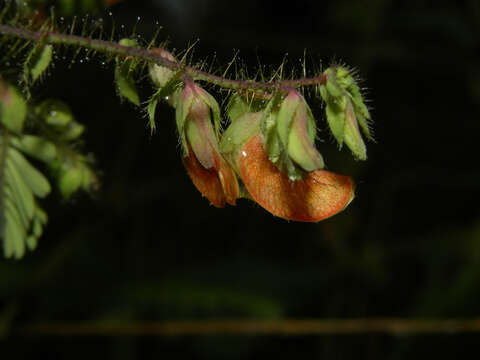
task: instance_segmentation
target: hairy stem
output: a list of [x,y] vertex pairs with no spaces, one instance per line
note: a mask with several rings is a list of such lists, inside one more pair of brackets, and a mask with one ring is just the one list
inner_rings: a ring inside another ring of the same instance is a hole
[[28,40],[41,41],[47,44],[61,44],[86,48],[111,55],[137,58],[137,59],[154,63],[168,68],[174,71],[182,70],[190,77],[210,83],[219,86],[223,88],[246,92],[250,92],[261,95],[276,92],[276,91],[285,92],[292,88],[297,88],[307,86],[316,86],[320,84],[324,84],[326,80],[326,75],[322,75],[315,77],[306,77],[290,80],[283,80],[267,82],[260,82],[245,80],[235,80],[217,76],[190,66],[186,66],[181,63],[169,60],[161,56],[154,51],[141,48],[126,46],[109,41],[93,39],[75,35],[59,33],[47,31],[33,31],[6,25],[0,25],[0,34]]

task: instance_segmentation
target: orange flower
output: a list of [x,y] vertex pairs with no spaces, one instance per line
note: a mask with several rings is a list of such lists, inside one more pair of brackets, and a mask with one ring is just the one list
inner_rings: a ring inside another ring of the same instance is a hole
[[[239,188],[237,178],[232,168],[224,159],[219,151],[218,142],[216,133],[219,122],[219,112],[218,105],[211,95],[191,81],[185,87],[178,101],[177,107],[177,124],[184,151],[184,164],[189,175],[197,189],[216,207],[224,207],[226,202],[234,206],[239,194]],[[211,111],[213,112],[215,124],[215,132],[211,118]]]
[[276,216],[289,220],[308,222],[317,222],[332,216],[345,209],[354,197],[354,183],[350,177],[323,170],[318,170],[306,173],[302,180],[294,181],[289,180],[287,175],[279,171],[275,165],[269,160],[262,143],[261,135],[257,134],[247,141],[239,153],[237,161],[239,171],[246,188],[251,196],[257,203]]

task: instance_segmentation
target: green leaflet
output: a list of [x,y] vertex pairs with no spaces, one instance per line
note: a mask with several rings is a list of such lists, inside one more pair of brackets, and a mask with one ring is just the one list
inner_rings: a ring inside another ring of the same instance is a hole
[[47,163],[51,163],[56,159],[57,153],[55,145],[51,142],[41,137],[33,135],[24,135],[20,138],[16,137],[10,137],[10,142],[14,147],[28,155],[43,162]]
[[4,83],[0,83],[0,121],[5,127],[16,134],[20,134],[23,129],[23,125],[26,118],[27,108],[23,97],[16,87]]
[[6,235],[5,242],[12,242],[9,246],[5,245],[5,248],[12,250],[11,257],[13,255],[16,259],[23,257],[25,250],[25,239],[26,233],[25,228],[21,222],[20,217],[17,209],[9,199],[5,199],[4,202],[5,230]]
[[10,147],[8,151],[9,155],[7,158],[7,162],[10,161],[18,170],[19,174],[23,179],[31,191],[37,196],[43,198],[49,193],[51,189],[50,185],[48,181],[43,174],[36,169],[27,161],[23,155],[14,148]]
[[28,187],[16,168],[16,167],[9,162],[5,170],[5,177],[7,181],[10,185],[5,191],[5,196],[8,197],[14,201],[21,212],[21,217],[25,220],[24,222],[25,226],[28,226],[28,223],[33,216],[34,210],[34,197],[32,191]]
[[0,159],[0,172],[3,178],[0,184],[0,233],[5,257],[21,258],[25,253],[27,249],[31,250],[35,248],[39,237],[42,233],[47,220],[46,214],[36,205],[35,196],[45,196],[50,190],[50,185],[43,175],[29,163],[23,155],[11,146],[12,141],[5,143],[4,138],[0,135]]
[[24,66],[24,78],[27,83],[34,82],[45,72],[49,65],[52,59],[53,49],[52,45],[39,45],[34,48],[30,53]]

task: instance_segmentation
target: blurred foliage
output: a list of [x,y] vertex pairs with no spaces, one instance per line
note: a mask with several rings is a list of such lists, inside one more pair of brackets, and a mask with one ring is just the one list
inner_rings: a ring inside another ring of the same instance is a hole
[[[123,337],[22,337],[15,332],[27,323],[65,321],[126,321],[245,317],[273,318],[394,316],[428,318],[451,317],[479,317],[480,172],[477,163],[480,104],[480,80],[478,48],[480,44],[480,6],[478,1],[365,2],[346,1],[298,2],[285,7],[269,2],[244,1],[239,3],[212,0],[198,1],[124,1],[111,8],[119,24],[132,27],[140,15],[139,32],[148,36],[157,20],[171,37],[172,47],[182,48],[197,36],[202,38],[194,56],[211,56],[214,50],[219,63],[228,62],[233,48],[241,50],[245,62],[254,71],[258,56],[263,63],[280,64],[285,51],[294,67],[306,47],[310,54],[341,59],[357,65],[372,98],[377,144],[372,147],[367,165],[350,160],[347,152],[325,151],[336,171],[354,174],[358,184],[356,199],[342,215],[318,224],[294,224],[274,218],[244,200],[235,208],[216,210],[196,194],[180,163],[171,109],[157,106],[157,132],[164,135],[145,140],[147,122],[129,104],[118,105],[112,75],[90,62],[70,71],[69,64],[55,63],[55,73],[45,81],[36,98],[59,98],[71,105],[74,116],[87,126],[86,143],[98,157],[103,186],[95,201],[79,195],[72,206],[56,211],[47,200],[45,207],[53,212],[40,249],[20,262],[0,261],[0,329],[11,335],[0,345],[5,356],[24,358],[43,355],[53,358],[99,356],[128,359],[156,356],[202,358],[263,358],[274,354],[278,358],[354,358],[359,359],[462,358],[477,351],[478,334],[395,337],[381,335],[280,337],[276,336],[228,336],[161,338]],[[95,91],[96,98],[83,96],[86,91]],[[330,141],[323,131],[320,138]]]

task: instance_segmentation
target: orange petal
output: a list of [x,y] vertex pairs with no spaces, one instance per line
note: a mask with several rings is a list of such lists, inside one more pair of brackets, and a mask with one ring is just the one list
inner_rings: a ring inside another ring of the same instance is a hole
[[183,162],[189,176],[196,187],[215,207],[224,207],[226,202],[226,197],[217,172],[214,168],[206,169],[200,164],[190,147],[189,156],[184,158]]
[[232,205],[236,205],[236,200],[239,196],[239,186],[236,174],[233,169],[218,152],[214,152],[214,166],[207,170],[198,160],[189,143],[189,156],[184,158],[183,162],[189,176],[196,187],[215,207],[224,207],[226,202]]
[[292,182],[271,163],[263,147],[260,133],[247,142],[240,153],[238,161],[240,173],[247,189],[253,199],[272,214],[288,220],[311,222],[316,222],[332,216],[343,210],[351,201],[354,196],[354,183],[350,177],[323,170],[314,171],[306,174],[303,180]]

